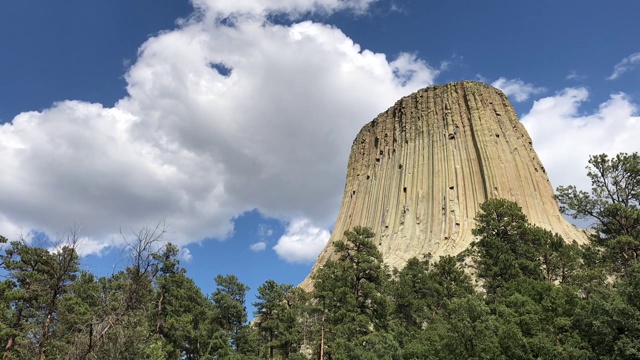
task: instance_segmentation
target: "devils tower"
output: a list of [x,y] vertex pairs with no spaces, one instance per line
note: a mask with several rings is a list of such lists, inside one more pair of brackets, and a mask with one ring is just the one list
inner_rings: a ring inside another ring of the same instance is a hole
[[[403,98],[362,128],[353,143],[348,163],[346,183],[340,211],[330,239],[314,265],[312,274],[333,255],[333,242],[342,238],[344,231],[359,225],[369,227],[376,233],[374,241],[382,253],[385,263],[392,267],[401,267],[412,257],[430,253],[434,256],[454,255],[466,249],[473,240],[474,219],[481,203],[490,198],[504,198],[519,203],[531,223],[560,234],[567,241],[585,242],[586,235],[563,218],[554,197],[552,186],[525,130],[508,99],[500,90],[479,82],[465,81],[426,88]],[[300,285],[305,288],[311,288],[310,276]]]

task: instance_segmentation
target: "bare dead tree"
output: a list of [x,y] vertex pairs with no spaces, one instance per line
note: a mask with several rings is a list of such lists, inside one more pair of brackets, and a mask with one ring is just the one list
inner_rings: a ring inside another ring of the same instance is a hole
[[132,230],[133,237],[129,239],[123,234],[122,229],[120,232],[128,254],[129,267],[135,269],[142,276],[148,274],[152,268],[153,256],[154,253],[161,250],[163,241],[168,229],[164,219],[157,223],[154,227],[145,226],[137,230]]
[[146,226],[137,230],[132,230],[132,238],[129,239],[120,231],[127,253],[127,257],[128,265],[127,272],[130,278],[130,288],[127,292],[127,309],[139,309],[147,304],[145,300],[151,291],[151,281],[155,276],[157,271],[155,266],[154,254],[163,249],[164,243],[164,238],[168,231],[165,220],[161,220],[153,227]]

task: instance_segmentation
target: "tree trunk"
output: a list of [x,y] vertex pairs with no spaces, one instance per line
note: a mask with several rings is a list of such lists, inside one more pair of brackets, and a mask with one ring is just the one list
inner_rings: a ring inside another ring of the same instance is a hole
[[[16,333],[10,335],[4,350],[3,356],[2,360],[8,360],[10,352],[14,349],[16,342]],[[23,302],[20,302],[20,306],[17,310],[16,317],[13,325],[13,329],[17,329],[20,325],[22,321],[23,317],[23,313],[24,307]]]
[[46,318],[44,323],[43,328],[42,338],[39,345],[39,359],[41,360],[45,360],[45,351],[49,335],[49,330],[51,323],[52,316],[52,312],[50,311],[49,311]]
[[163,291],[160,291],[160,295],[159,297],[157,306],[158,316],[156,327],[156,334],[160,335],[161,334],[164,320],[162,314],[163,303],[164,295]]
[[45,352],[47,344],[49,337],[49,333],[51,326],[54,311],[57,306],[57,300],[59,296],[60,292],[61,285],[61,281],[58,281],[58,285],[56,285],[56,288],[52,295],[48,305],[46,316],[43,326],[42,332],[41,339],[39,343],[39,360],[45,360]]
[[269,360],[273,359],[273,349],[273,330],[270,330],[269,333],[269,341],[268,354],[268,358]]
[[324,360],[324,345],[325,325],[325,314],[323,314],[321,322],[321,333],[320,352],[320,360]]
[[15,344],[15,335],[11,335],[4,350],[3,356],[2,360],[7,360],[11,351],[14,348]]
[[94,349],[98,344],[105,336],[109,330],[114,324],[113,321],[109,321],[109,322],[103,331],[98,335],[94,341],[93,342],[91,338],[93,334],[93,324],[94,323],[90,324],[90,338],[88,347],[85,349],[80,358],[83,359],[87,359]]

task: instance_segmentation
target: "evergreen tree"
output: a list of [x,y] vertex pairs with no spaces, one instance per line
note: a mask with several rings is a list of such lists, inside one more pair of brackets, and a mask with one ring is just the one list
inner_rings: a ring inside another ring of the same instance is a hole
[[253,303],[256,309],[254,313],[256,317],[255,324],[259,334],[258,339],[266,348],[265,354],[267,359],[281,358],[288,359],[293,354],[299,351],[302,340],[302,333],[299,322],[303,314],[303,310],[306,300],[306,295],[302,289],[295,288],[289,284],[279,284],[272,280],[268,280],[258,288],[257,301]]
[[605,260],[615,272],[623,275],[640,260],[640,155],[636,153],[631,154],[621,153],[612,158],[604,154],[591,156],[587,168],[592,187],[591,192],[579,190],[574,186],[558,187],[556,196],[561,204],[563,212],[577,219],[597,220],[593,227],[595,231],[591,239],[594,246],[602,249]]
[[460,267],[456,258],[449,256],[442,256],[436,264],[430,265],[430,256],[426,256],[422,261],[415,258],[410,259],[402,270],[396,272],[392,288],[394,304],[394,314],[402,329],[420,329],[432,318],[447,307],[452,300],[470,295],[474,292],[470,277]]
[[327,262],[315,276],[315,288],[314,297],[321,310],[321,335],[320,354],[327,359],[363,358],[362,351],[373,351],[364,339],[373,332],[387,330],[390,306],[387,294],[388,272],[383,263],[381,254],[372,241],[374,234],[369,228],[357,227],[344,233],[346,240],[334,242],[336,259]]
[[212,295],[211,299],[214,305],[214,321],[220,330],[216,337],[218,340],[216,342],[218,351],[222,353],[230,353],[233,349],[238,350],[239,341],[239,337],[242,333],[242,329],[247,321],[247,314],[245,304],[245,297],[249,287],[239,281],[235,275],[217,275],[215,279],[217,288]]
[[410,259],[400,271],[396,271],[392,285],[393,301],[393,316],[398,320],[400,328],[406,330],[415,330],[421,328],[424,323],[429,316],[432,308],[429,304],[431,297],[430,279],[428,275],[430,268],[430,256],[426,256],[422,261],[415,257]]
[[[453,300],[448,310],[433,320],[431,324],[415,338],[416,342],[402,351],[402,358],[410,359],[508,359],[503,354],[501,347],[502,333],[501,327],[497,318],[491,315],[490,308],[477,296]],[[517,333],[512,333],[509,341],[517,340]]]
[[208,337],[212,335],[211,326],[207,321],[212,315],[213,306],[192,280],[186,276],[186,270],[180,267],[178,258],[179,249],[169,242],[160,253],[154,254],[156,273],[155,282],[156,292],[153,316],[155,320],[155,334],[161,337],[161,352],[166,358],[175,359],[197,359],[205,354]]
[[534,279],[542,279],[543,275],[540,267],[541,245],[544,237],[552,234],[537,227],[530,226],[521,208],[516,203],[501,199],[490,199],[480,205],[480,211],[476,217],[476,227],[472,232],[479,239],[472,244],[473,257],[477,270],[477,276],[484,281],[484,288],[490,296],[498,296],[500,292],[508,282],[523,277]]
[[8,309],[5,313],[9,326],[5,331],[3,359],[9,358],[13,352],[25,357],[44,359],[47,355],[57,320],[57,316],[61,297],[67,293],[70,285],[76,278],[79,265],[78,257],[73,246],[63,246],[53,251],[29,245],[25,240],[11,242],[9,247],[5,248],[5,254],[0,256],[0,260],[8,274],[11,283],[4,283],[5,295],[4,301],[8,303]]

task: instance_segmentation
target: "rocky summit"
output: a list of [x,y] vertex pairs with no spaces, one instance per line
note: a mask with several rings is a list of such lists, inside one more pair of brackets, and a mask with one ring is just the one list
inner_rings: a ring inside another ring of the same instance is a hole
[[[425,88],[403,98],[362,128],[353,143],[348,164],[346,183],[340,211],[331,237],[312,269],[312,274],[333,256],[333,242],[342,238],[345,231],[357,226],[370,227],[376,234],[374,240],[383,255],[385,263],[394,268],[402,267],[410,257],[431,253],[434,257],[457,254],[467,248],[473,240],[474,219],[481,203],[490,198],[504,198],[519,203],[530,222],[559,234],[567,241],[586,242],[586,234],[563,219],[556,202],[553,190],[544,168],[535,151],[530,137],[521,123],[508,99],[500,90],[479,82],[465,81]],[[307,289],[312,288],[311,274],[300,286]]]

